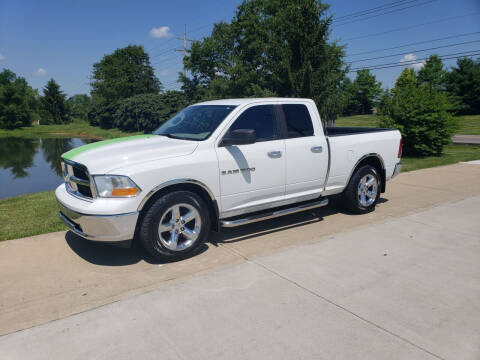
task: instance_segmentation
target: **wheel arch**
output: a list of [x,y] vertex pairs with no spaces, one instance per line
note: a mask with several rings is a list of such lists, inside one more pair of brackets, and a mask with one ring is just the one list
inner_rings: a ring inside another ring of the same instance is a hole
[[218,225],[219,211],[217,202],[214,195],[206,185],[199,181],[192,179],[178,179],[165,182],[152,189],[143,199],[138,207],[139,215],[137,222],[137,231],[142,221],[143,216],[153,203],[164,194],[174,191],[190,191],[200,196],[205,202],[208,208],[211,219],[211,226],[212,230],[218,231]]
[[361,157],[353,168],[348,179],[346,183],[347,187],[350,181],[352,176],[356,173],[357,170],[363,166],[368,165],[372,166],[372,167],[376,168],[380,175],[381,185],[381,193],[384,193],[386,188],[386,172],[384,162],[382,158],[379,154],[375,153],[370,153]]

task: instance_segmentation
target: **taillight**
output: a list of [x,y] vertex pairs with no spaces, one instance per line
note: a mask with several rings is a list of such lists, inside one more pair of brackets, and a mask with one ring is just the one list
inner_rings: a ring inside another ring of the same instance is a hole
[[401,138],[399,143],[398,156],[399,160],[401,158],[402,154],[403,143],[403,139]]

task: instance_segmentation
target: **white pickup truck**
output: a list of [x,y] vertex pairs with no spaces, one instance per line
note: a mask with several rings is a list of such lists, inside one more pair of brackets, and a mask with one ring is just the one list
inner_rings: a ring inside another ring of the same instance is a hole
[[345,207],[354,212],[365,213],[373,210],[387,181],[399,173],[402,144],[400,132],[394,129],[323,127],[315,103],[308,99],[262,98],[258,99],[233,99],[204,102],[187,107],[161,126],[152,134],[101,141],[76,148],[62,155],[62,160],[65,182],[55,190],[61,217],[71,230],[85,239],[114,242],[135,239],[151,254],[159,258],[178,259],[191,252],[208,237],[211,230],[217,231],[222,227],[231,227],[327,205],[329,197],[334,195],[340,198]]

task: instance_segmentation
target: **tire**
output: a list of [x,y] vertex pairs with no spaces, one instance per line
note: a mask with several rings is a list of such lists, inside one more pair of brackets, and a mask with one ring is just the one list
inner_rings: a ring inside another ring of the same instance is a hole
[[189,255],[201,244],[205,241],[209,233],[210,227],[210,216],[207,206],[201,197],[194,193],[187,191],[176,191],[165,195],[156,200],[148,209],[142,221],[138,234],[141,246],[151,255],[159,260],[173,261],[183,259]]
[[381,190],[381,178],[377,170],[373,167],[369,165],[366,165],[356,170],[343,194],[342,201],[344,207],[352,212],[362,214],[373,211],[379,199]]

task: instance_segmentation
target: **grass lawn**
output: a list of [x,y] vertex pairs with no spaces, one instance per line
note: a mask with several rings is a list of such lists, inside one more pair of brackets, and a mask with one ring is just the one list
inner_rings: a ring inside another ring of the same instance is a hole
[[335,126],[343,127],[377,127],[379,119],[376,115],[371,114],[369,115],[356,115],[338,118],[335,122]]
[[4,199],[0,199],[0,240],[13,239],[62,230],[66,229],[65,225],[61,221],[58,216],[58,210],[55,198],[54,191],[42,192],[18,196]]
[[[57,214],[58,210],[53,190],[4,199],[0,199],[0,240],[13,239],[62,230],[67,229],[59,219]],[[456,163],[462,161],[476,160],[480,159],[480,146],[462,145],[450,145],[445,147],[445,152],[443,156],[439,157],[411,158],[402,158],[403,167],[402,171],[410,171],[425,168]]]
[[402,160],[402,172],[445,165],[452,164],[462,161],[480,160],[480,145],[458,145],[452,144],[444,147],[444,154],[439,157],[433,157],[435,156],[421,158],[403,157]]
[[480,135],[480,115],[468,115],[464,116],[458,116],[459,123],[460,127],[458,131],[457,132],[458,134],[473,135]]
[[46,138],[57,137],[79,137],[99,139],[107,139],[135,135],[141,133],[127,133],[117,129],[102,129],[98,127],[91,126],[87,121],[77,120],[71,123],[62,125],[37,125],[11,130],[0,129],[0,138],[5,137],[12,137],[35,138],[42,137]]

